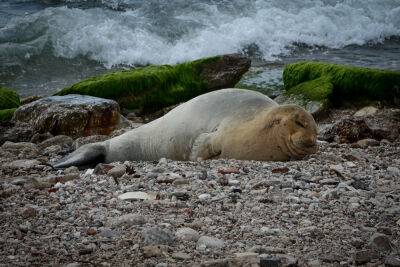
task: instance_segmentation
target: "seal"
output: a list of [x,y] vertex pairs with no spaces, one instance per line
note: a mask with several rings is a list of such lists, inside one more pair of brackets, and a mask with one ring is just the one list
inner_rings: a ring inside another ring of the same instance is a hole
[[206,93],[178,106],[162,117],[156,120],[127,132],[121,135],[102,142],[84,145],[54,164],[54,168],[62,168],[72,166],[89,166],[98,163],[130,160],[135,161],[150,161],[165,158],[176,160],[188,160],[226,158],[245,160],[274,161],[284,161],[294,158],[300,159],[309,154],[315,153],[317,149],[316,143],[317,129],[316,124],[312,116],[301,107],[294,105],[279,105],[268,97],[258,92],[242,89],[231,88]]

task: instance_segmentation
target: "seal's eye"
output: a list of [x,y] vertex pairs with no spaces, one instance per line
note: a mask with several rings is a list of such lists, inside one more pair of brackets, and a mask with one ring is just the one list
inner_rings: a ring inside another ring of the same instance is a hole
[[295,123],[299,126],[303,128],[306,128],[306,126],[301,122],[297,120],[295,120]]

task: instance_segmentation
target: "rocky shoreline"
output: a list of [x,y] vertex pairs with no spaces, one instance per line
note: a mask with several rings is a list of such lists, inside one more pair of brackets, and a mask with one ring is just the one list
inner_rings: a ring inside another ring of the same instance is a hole
[[[264,162],[229,160],[214,160],[195,162],[179,162],[162,159],[157,162],[120,162],[98,165],[95,169],[79,170],[74,167],[63,170],[53,170],[47,163],[60,158],[84,143],[96,141],[106,136],[92,136],[75,139],[65,136],[35,135],[27,142],[5,142],[0,148],[0,225],[1,229],[0,256],[2,266],[48,265],[57,266],[301,266],[350,266],[354,265],[377,266],[400,266],[400,167],[399,110],[387,108],[373,111],[369,108],[355,114],[355,110],[332,110],[331,116],[320,122],[320,141],[319,152],[300,161],[280,162]],[[360,121],[364,121],[367,126],[360,132]],[[11,132],[16,129],[14,124],[7,129]],[[115,135],[127,129],[116,130]]]

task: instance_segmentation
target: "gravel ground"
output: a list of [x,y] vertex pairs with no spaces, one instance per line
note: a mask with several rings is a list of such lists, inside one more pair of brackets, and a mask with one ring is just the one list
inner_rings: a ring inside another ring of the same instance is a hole
[[52,265],[69,266],[267,266],[348,266],[356,265],[377,266],[400,266],[400,143],[383,140],[360,149],[352,145],[321,142],[319,152],[300,161],[282,162],[266,162],[227,160],[215,160],[196,162],[179,162],[162,159],[158,162],[129,162],[98,165],[95,169],[82,170],[72,167],[65,170],[54,170],[45,164],[50,159],[58,158],[72,150],[72,140],[61,136],[51,138],[41,143],[5,143],[0,150],[0,266]]

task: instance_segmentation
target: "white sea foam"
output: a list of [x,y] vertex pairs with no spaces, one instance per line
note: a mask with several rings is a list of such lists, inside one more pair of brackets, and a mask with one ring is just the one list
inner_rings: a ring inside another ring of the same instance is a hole
[[[138,8],[120,11],[98,8],[83,9],[60,7],[47,9],[36,14],[17,18],[8,23],[6,27],[0,30],[0,47],[14,45],[16,50],[26,47],[28,43],[32,45],[35,38],[46,38],[55,55],[67,58],[85,56],[102,63],[108,67],[120,64],[174,63],[201,57],[240,51],[249,45],[255,44],[265,59],[270,60],[280,55],[289,54],[295,43],[302,43],[312,46],[324,46],[332,48],[339,48],[353,44],[362,45],[368,42],[380,42],[391,36],[400,36],[400,2],[396,0],[328,0],[322,1],[300,0],[260,0],[254,1],[232,0],[234,6],[225,9],[211,1],[194,1],[184,5],[176,3],[183,1],[172,1],[162,5],[157,1],[149,1]],[[27,39],[19,36],[30,29],[35,29],[36,35]],[[109,1],[109,4],[116,6],[120,3],[128,4],[137,1]],[[32,53],[38,53],[46,46],[32,47]]]

